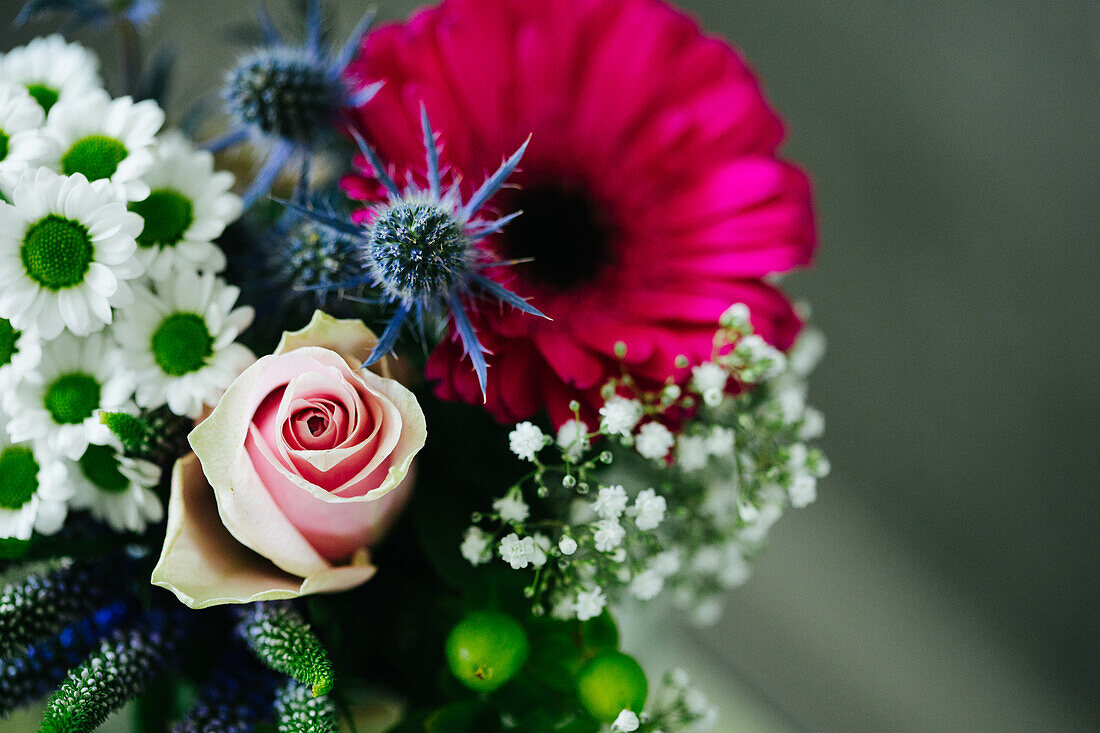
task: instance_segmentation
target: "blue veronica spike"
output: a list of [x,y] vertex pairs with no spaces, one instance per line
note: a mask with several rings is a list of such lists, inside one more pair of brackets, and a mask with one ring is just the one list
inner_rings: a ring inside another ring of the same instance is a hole
[[490,178],[486,180],[465,206],[462,212],[467,216],[471,216],[481,209],[490,198],[500,189],[515,170],[528,147],[531,137],[529,136],[515,153],[501,165],[498,169]]
[[427,173],[429,185],[429,193],[434,198],[438,198],[441,194],[439,151],[434,133],[430,123],[425,105],[421,103],[420,109],[421,115],[421,124],[426,154]]
[[470,276],[471,281],[477,284],[489,294],[523,312],[548,320],[552,320],[524,299],[486,276],[476,273]]
[[476,332],[469,320],[463,305],[456,294],[452,294],[447,301],[450,308],[456,331],[459,335],[465,354],[468,355],[474,368],[484,400],[486,395],[487,373],[487,366],[484,354],[484,348],[477,337]]
[[388,323],[376,346],[363,366],[369,366],[375,363],[391,351],[411,310],[408,305],[402,304]]
[[363,138],[357,131],[352,130],[351,133],[360,151],[367,159],[373,171],[375,176],[391,196],[397,197],[401,197],[402,193],[400,188],[396,184],[387,171],[385,166],[378,157],[374,150]]

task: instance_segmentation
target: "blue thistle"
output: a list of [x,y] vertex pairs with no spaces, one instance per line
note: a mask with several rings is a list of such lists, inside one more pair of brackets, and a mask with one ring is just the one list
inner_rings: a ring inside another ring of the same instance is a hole
[[293,157],[301,159],[301,178],[307,179],[312,149],[330,134],[343,109],[362,105],[375,95],[380,85],[374,84],[357,90],[343,76],[373,18],[373,12],[366,14],[338,54],[330,54],[321,37],[321,0],[308,0],[305,44],[298,46],[286,44],[262,3],[259,9],[259,22],[267,45],[244,55],[227,75],[223,94],[233,126],[226,134],[207,144],[209,150],[218,151],[251,139],[265,141],[271,147],[267,159],[243,197],[247,209],[269,190],[278,174]]
[[111,574],[103,564],[80,561],[56,568],[44,574],[32,574],[17,583],[10,584],[0,592],[0,658],[16,656],[25,652],[29,646],[61,631],[69,624],[93,613],[118,592],[118,584],[111,581]]
[[39,733],[81,733],[95,729],[113,712],[141,693],[145,686],[163,671],[172,658],[180,623],[166,623],[166,615],[151,612],[139,627],[125,631],[114,631],[82,664],[70,671],[66,679],[48,702]]
[[425,315],[449,315],[485,393],[487,373],[485,352],[467,315],[465,301],[471,297],[488,297],[533,315],[546,317],[528,302],[485,275],[484,270],[513,263],[496,260],[477,243],[515,218],[520,212],[496,219],[480,218],[479,212],[516,169],[527,147],[528,140],[492,174],[465,203],[456,184],[443,190],[438,144],[425,108],[421,106],[421,121],[427,164],[427,188],[422,188],[410,183],[404,190],[398,186],[372,148],[357,135],[356,141],[388,195],[388,200],[375,207],[371,223],[363,227],[293,204],[288,204],[323,224],[358,238],[366,275],[327,287],[331,290],[371,285],[379,289],[383,300],[396,308],[366,365],[373,364],[391,351],[408,318],[412,317],[421,331]]
[[338,728],[335,704],[326,696],[315,697],[308,686],[291,680],[277,692],[275,703],[277,733],[336,733]]
[[41,20],[53,15],[67,17],[61,29],[65,33],[84,26],[89,26],[98,29],[117,22],[125,22],[138,26],[149,23],[161,10],[161,0],[77,0],[27,0],[15,20],[15,25],[20,26],[30,21]]
[[[288,301],[298,299],[308,294],[312,295],[313,306],[321,307],[327,299],[327,290],[335,284],[357,277],[361,269],[358,258],[359,238],[302,215],[297,211],[288,209],[275,226],[266,247],[267,268],[275,285]],[[322,197],[316,197],[309,205],[315,210],[325,210],[331,216],[337,216],[329,201]]]

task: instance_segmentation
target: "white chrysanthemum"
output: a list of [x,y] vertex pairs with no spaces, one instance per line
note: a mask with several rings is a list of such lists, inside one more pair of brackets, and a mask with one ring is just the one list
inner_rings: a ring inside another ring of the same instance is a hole
[[25,46],[16,48],[0,56],[0,81],[24,86],[45,112],[49,112],[56,102],[75,100],[102,87],[102,83],[98,73],[99,62],[96,56],[77,43],[67,43],[61,35],[54,34],[47,37],[34,39]]
[[40,132],[45,116],[41,108],[23,87],[13,84],[0,81],[0,170],[19,172],[30,162],[39,159],[49,151],[49,145]]
[[80,339],[67,334],[44,344],[37,379],[25,381],[18,390],[8,393],[5,407],[11,416],[7,427],[12,439],[17,442],[30,441],[43,442],[52,450],[72,460],[78,460],[90,444],[106,445],[113,437],[97,414],[99,410],[116,411],[129,401],[135,386],[133,373],[126,369],[117,346],[103,333]]
[[617,396],[609,399],[599,411],[601,418],[601,430],[608,434],[629,435],[644,413],[641,403],[635,400]]
[[494,510],[500,515],[502,521],[509,522],[525,522],[529,514],[529,508],[523,499],[521,493],[517,491],[512,491],[504,497],[495,500],[492,505]]
[[7,319],[0,318],[0,395],[15,389],[23,379],[33,376],[41,358],[41,344],[34,332],[23,332],[15,329]]
[[534,462],[537,454],[546,444],[547,439],[542,430],[530,422],[523,422],[516,425],[509,435],[510,449],[515,455],[524,460]]
[[12,204],[0,203],[0,317],[8,318],[18,330],[36,330],[43,339],[53,339],[65,328],[77,335],[88,335],[113,322],[112,308],[129,304],[133,296],[127,281],[141,275],[143,269],[134,256],[142,219],[128,211],[107,182],[89,183],[83,175],[64,177],[42,168],[22,176],[12,192]]
[[593,505],[593,510],[603,519],[617,519],[625,512],[628,502],[628,496],[623,486],[617,485],[613,486],[600,488],[597,497]]
[[488,562],[491,558],[491,553],[489,548],[491,536],[476,526],[471,526],[467,530],[460,548],[460,553],[470,564],[476,566]]
[[556,437],[556,443],[563,452],[566,458],[572,461],[578,460],[589,447],[588,427],[582,420],[570,419],[559,427]]
[[573,608],[578,620],[585,621],[598,616],[602,614],[608,600],[601,587],[596,586],[592,588],[578,592]]
[[153,463],[120,455],[117,445],[90,445],[80,459],[71,465],[69,472],[75,492],[70,504],[75,509],[88,509],[93,516],[104,521],[115,531],[143,532],[148,524],[159,522],[163,515],[163,508],[159,498],[153,490],[161,478],[161,469]]
[[129,97],[113,99],[104,91],[96,91],[75,99],[60,102],[49,112],[43,134],[52,142],[48,154],[38,162],[66,175],[81,174],[92,181],[108,180],[127,201],[142,200],[149,194],[149,186],[141,179],[154,163],[153,146],[156,135],[164,121],[164,113],[153,100],[135,102]]
[[43,534],[53,534],[63,525],[72,491],[64,464],[47,450],[29,443],[14,443],[9,438],[6,429],[0,424],[0,538],[28,539],[34,531]]
[[639,454],[648,459],[657,460],[665,458],[675,443],[675,438],[669,429],[659,422],[649,422],[641,427],[636,438],[635,448]]
[[139,406],[153,408],[166,404],[177,415],[198,419],[205,404],[215,404],[230,384],[254,359],[252,352],[234,340],[251,322],[254,313],[250,307],[234,307],[240,290],[209,273],[184,271],[172,279],[156,282],[156,294],[145,288],[135,288],[135,304],[124,312],[114,333],[126,355],[128,365],[136,372],[138,380],[136,399]]
[[235,179],[230,172],[214,171],[214,158],[210,152],[196,150],[179,133],[168,133],[158,140],[153,151],[153,163],[142,179],[151,192],[142,200],[130,204],[130,209],[144,218],[145,226],[138,239],[138,256],[153,279],[164,279],[174,271],[191,270],[220,272],[227,266],[224,252],[212,242],[223,233],[226,226],[240,216],[242,205],[240,198],[230,192]]

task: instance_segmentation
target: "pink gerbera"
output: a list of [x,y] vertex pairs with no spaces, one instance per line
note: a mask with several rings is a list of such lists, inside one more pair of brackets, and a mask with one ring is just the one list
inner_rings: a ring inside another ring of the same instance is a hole
[[[591,406],[601,384],[620,371],[615,342],[627,344],[626,361],[633,377],[651,385],[689,372],[674,365],[679,354],[695,364],[708,358],[719,315],[734,302],[748,304],[756,331],[781,350],[790,346],[801,325],[787,298],[764,278],[809,262],[816,242],[809,183],[801,171],[775,157],[784,132],[744,60],[724,42],[702,35],[693,20],[657,0],[447,0],[403,23],[371,32],[348,71],[359,84],[385,83],[373,100],[354,113],[358,128],[398,170],[420,171],[425,167],[419,120],[421,102],[443,134],[443,164],[466,175],[463,190],[499,164],[501,155],[533,135],[514,188],[502,191],[492,202],[502,213],[525,212],[488,245],[503,259],[532,259],[492,274],[554,320],[548,322],[512,309],[483,308],[471,316],[480,339],[491,354],[486,406],[499,420],[518,421],[546,408],[557,425],[570,417],[567,406],[572,398]],[[481,388],[454,338],[446,338],[432,353],[427,368],[441,398],[481,403]],[[346,181],[351,196],[374,200],[377,184],[366,174]]]

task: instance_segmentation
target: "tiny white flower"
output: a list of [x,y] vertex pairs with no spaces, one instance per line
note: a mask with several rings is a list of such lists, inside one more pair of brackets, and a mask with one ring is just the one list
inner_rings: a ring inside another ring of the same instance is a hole
[[599,411],[601,418],[601,431],[611,435],[630,435],[634,428],[641,419],[644,413],[641,403],[636,400],[615,396],[608,400]]
[[817,479],[812,475],[808,473],[798,473],[792,479],[788,491],[792,507],[803,508],[816,500],[816,487]]
[[705,467],[708,459],[708,453],[706,439],[702,436],[695,436],[681,435],[677,440],[677,464],[683,471],[696,471]]
[[597,498],[593,504],[593,510],[603,519],[616,519],[622,515],[626,509],[628,502],[628,497],[626,491],[621,485],[600,488]]
[[491,537],[478,527],[472,526],[467,529],[460,547],[461,554],[470,564],[476,566],[487,562],[492,558],[489,549]]
[[735,433],[733,429],[722,426],[713,426],[710,432],[706,439],[706,449],[709,455],[721,457],[732,455],[735,445]]
[[561,425],[557,432],[556,443],[570,461],[577,461],[589,447],[588,437],[589,429],[585,422],[574,419],[570,419]]
[[128,404],[135,387],[134,374],[126,369],[118,349],[107,335],[100,333],[81,339],[66,333],[43,346],[41,363],[34,379],[25,380],[18,390],[8,393],[5,408],[11,416],[7,428],[14,442],[43,441],[53,451],[72,460],[80,459],[89,444],[105,445],[112,439],[111,431],[100,421],[99,411],[118,411]]
[[720,402],[728,380],[729,374],[725,368],[714,362],[708,361],[692,368],[692,384],[697,392],[704,397],[708,405],[716,404],[713,397],[708,396],[717,395],[717,402]]
[[720,550],[716,546],[708,545],[703,547],[699,548],[692,559],[692,567],[693,571],[702,575],[716,575],[722,567],[723,558]]
[[663,551],[654,557],[650,563],[650,568],[661,576],[666,578],[678,573],[681,567],[681,563],[679,552],[673,549]]
[[523,499],[522,495],[517,489],[509,492],[506,496],[495,500],[492,505],[494,510],[500,515],[502,521],[520,523],[525,521],[529,515],[529,508]]
[[36,162],[66,176],[80,173],[90,181],[106,180],[128,201],[140,201],[149,195],[149,187],[141,178],[154,164],[153,147],[155,137],[166,117],[156,102],[149,100],[135,102],[129,97],[113,99],[104,91],[96,90],[77,98],[58,102],[49,113],[43,133],[52,143],[49,152]]
[[547,439],[542,430],[530,422],[523,422],[516,425],[509,435],[510,450],[521,459],[532,462],[536,460],[537,453],[546,445]]
[[590,589],[578,592],[574,607],[577,618],[582,621],[586,621],[602,614],[608,600],[601,587],[596,586]]
[[153,490],[161,478],[161,470],[157,465],[148,461],[127,457],[119,454],[117,445],[90,445],[80,459],[72,464],[69,473],[75,492],[70,504],[74,509],[88,509],[92,515],[104,521],[115,531],[143,532],[148,524],[159,522],[163,515],[163,508],[157,495]]
[[549,551],[552,545],[550,538],[540,533],[536,533],[531,536],[532,543],[531,564],[536,568],[541,567],[547,562],[547,551]]
[[639,454],[648,459],[655,460],[665,459],[675,442],[675,438],[669,429],[659,422],[649,422],[641,427],[636,438],[635,448]]
[[96,56],[77,43],[67,43],[61,35],[55,34],[46,37],[36,38],[25,46],[16,48],[0,56],[0,81],[23,85],[46,113],[59,100],[69,100],[81,97],[101,87],[102,83],[98,73],[99,62]]
[[214,243],[228,225],[240,216],[242,205],[240,198],[230,192],[235,178],[228,172],[214,170],[214,157],[207,151],[196,150],[180,133],[168,133],[157,140],[153,150],[153,162],[141,180],[151,191],[143,200],[130,203],[130,210],[142,216],[145,225],[137,240],[137,255],[152,278],[162,280],[179,271],[190,270],[219,272],[226,267],[226,258],[221,248]]
[[749,578],[751,574],[751,569],[740,548],[736,543],[729,543],[725,549],[725,561],[717,576],[718,582],[725,588],[733,588],[744,584]]
[[638,717],[633,711],[623,709],[611,726],[612,731],[627,733],[632,733],[640,728],[640,722]]
[[692,611],[692,622],[699,626],[711,626],[715,624],[721,616],[723,608],[721,603],[718,599],[712,598],[698,604]]
[[779,406],[783,421],[789,425],[798,422],[802,417],[806,408],[804,385],[787,385],[774,396]]
[[598,551],[607,553],[615,551],[622,542],[625,537],[625,530],[617,520],[611,519],[605,519],[595,523],[596,530],[594,534],[595,547]]
[[802,416],[802,423],[799,429],[798,436],[800,440],[814,440],[821,437],[824,433],[825,427],[825,419],[823,413],[812,407],[806,407]]
[[44,168],[26,172],[14,187],[11,204],[0,202],[0,317],[9,319],[17,330],[35,330],[44,339],[52,339],[66,329],[80,337],[98,331],[113,321],[113,308],[128,305],[133,299],[127,281],[142,275],[142,266],[134,257],[141,218],[127,211],[124,204],[105,182],[90,183],[81,175],[62,177]]
[[73,491],[64,463],[40,444],[14,443],[9,439],[4,426],[0,423],[0,538],[29,539],[32,533],[52,534],[58,531],[64,523]]
[[742,330],[746,329],[750,323],[750,310],[746,304],[742,303],[737,303],[730,306],[720,317],[719,321],[722,326]]
[[509,533],[501,542],[498,549],[501,556],[513,569],[521,569],[527,567],[535,554],[535,546],[532,537],[526,537],[521,540],[516,533]]
[[141,407],[154,408],[166,404],[173,413],[194,419],[200,416],[205,405],[215,405],[233,381],[255,360],[253,354],[235,339],[253,321],[252,307],[234,307],[240,291],[210,272],[200,273],[188,270],[179,273],[171,279],[156,282],[156,293],[144,287],[135,287],[135,305],[124,310],[114,333],[138,379],[136,401]]
[[690,678],[687,672],[681,667],[675,667],[669,674],[670,681],[673,686],[680,688],[686,688],[690,683]]
[[709,702],[703,693],[695,687],[688,690],[684,697],[684,702],[685,706],[690,713],[697,716],[701,716],[706,714],[710,706]]
[[657,495],[654,489],[650,488],[640,492],[634,501],[633,511],[636,525],[640,530],[647,531],[654,529],[663,521],[667,508],[665,497]]
[[630,585],[630,592],[637,598],[641,600],[649,600],[657,596],[663,588],[664,584],[664,579],[661,574],[651,568],[644,571],[635,576]]
[[561,594],[552,598],[550,605],[550,616],[556,620],[567,621],[576,618],[576,606],[571,596]]
[[813,328],[803,329],[800,336],[791,349],[788,356],[791,369],[795,374],[804,377],[808,376],[814,369],[826,351],[826,338],[820,330]]
[[769,344],[760,335],[752,334],[741,339],[736,348],[736,353],[753,367],[766,362],[770,363],[762,375],[763,380],[772,377],[786,370],[786,358],[783,353]]
[[559,548],[564,555],[571,555],[575,553],[578,547],[578,544],[575,539],[567,535],[563,535],[559,541]]

